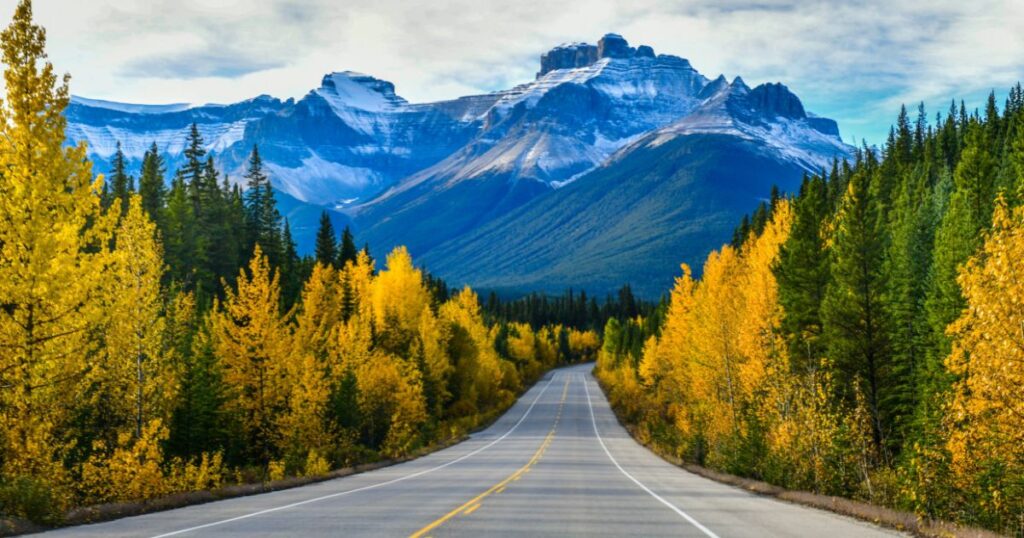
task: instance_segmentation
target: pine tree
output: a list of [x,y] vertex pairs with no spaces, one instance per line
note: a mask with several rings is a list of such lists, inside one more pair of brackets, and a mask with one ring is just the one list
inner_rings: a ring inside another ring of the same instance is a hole
[[826,181],[821,177],[813,176],[804,179],[799,195],[793,205],[794,219],[791,235],[781,248],[775,272],[779,288],[779,299],[784,311],[781,329],[785,332],[792,367],[795,373],[805,373],[814,370],[823,355],[821,307],[830,277],[830,257],[826,247],[825,223],[830,213]]
[[276,267],[280,266],[283,251],[281,241],[281,216],[277,209],[269,177],[263,171],[263,166],[258,147],[254,146],[250,157],[246,175],[247,185],[245,196],[245,203],[249,234],[249,243],[251,248],[258,244],[269,260],[272,266]]
[[139,184],[139,193],[142,199],[142,206],[152,220],[158,223],[162,222],[161,214],[165,203],[166,191],[164,174],[165,170],[164,162],[154,141],[146,152],[143,159]]
[[107,199],[103,201],[105,206],[109,207],[117,203],[120,214],[124,214],[128,210],[129,196],[134,189],[134,179],[128,175],[126,169],[125,156],[122,150],[120,141],[118,141],[112,163],[113,168],[111,171],[106,183],[110,185],[109,190],[104,189],[107,194]]
[[326,211],[323,211],[320,218],[318,230],[316,236],[315,251],[316,261],[324,265],[334,265],[340,260],[337,250],[338,250],[334,228]]
[[338,267],[342,268],[349,262],[353,263],[356,261],[358,250],[355,244],[354,237],[351,231],[350,226],[346,225],[342,233],[338,255]]
[[282,292],[283,305],[287,309],[294,305],[298,299],[303,285],[312,269],[299,258],[296,245],[291,232],[289,222],[286,218],[280,241],[283,245],[283,258],[281,266]]
[[929,191],[929,166],[920,166],[900,185],[891,214],[891,240],[885,262],[886,283],[888,287],[886,294],[886,307],[891,317],[891,369],[894,382],[892,390],[883,404],[893,410],[895,418],[894,428],[897,437],[892,440],[900,444],[911,434],[911,421],[916,412],[920,393],[918,383],[930,335],[926,319],[921,315],[927,291],[927,280],[921,277],[931,271],[931,247],[937,222],[934,200]]
[[[995,160],[985,148],[989,145],[981,126],[973,125],[968,130],[960,160],[953,175],[953,191],[935,234],[931,280],[925,307],[932,334],[931,341],[922,373],[926,391],[925,400],[930,400],[931,396],[948,388],[951,380],[946,374],[943,362],[950,350],[950,343],[946,333],[947,326],[958,317],[965,305],[956,278],[960,267],[980,246],[983,232],[990,226],[995,190]],[[933,405],[934,412],[939,409]]]
[[885,305],[886,282],[883,268],[887,239],[883,226],[884,218],[873,181],[877,172],[872,151],[868,151],[852,176],[835,225],[832,250],[832,278],[821,307],[828,353],[835,364],[841,385],[846,387],[844,397],[852,408],[856,403],[858,390],[864,395],[871,418],[872,439],[876,453],[885,458],[888,452],[894,417],[892,410],[883,406],[893,385],[888,362],[891,350],[888,314]]
[[206,156],[205,143],[196,123],[192,123],[189,130],[185,143],[185,148],[183,152],[186,162],[181,171],[184,181],[190,188],[190,196],[194,203],[198,205],[199,191],[198,187],[202,186],[202,178],[204,170],[204,161]]
[[[198,327],[193,339],[191,327],[186,327],[187,332],[180,340],[179,392],[171,420],[171,433],[168,443],[169,453],[180,457],[191,458],[206,452],[220,451],[228,445],[228,432],[232,430],[231,417],[227,411],[228,389],[225,385],[223,367],[215,351],[209,322]],[[236,460],[245,461],[236,456]],[[192,320],[182,320],[187,323]]]
[[179,283],[184,290],[191,291],[196,287],[195,269],[199,264],[203,252],[192,203],[188,200],[188,189],[180,172],[174,177],[164,213],[162,234],[164,239],[165,255],[169,270],[168,274],[171,279]]

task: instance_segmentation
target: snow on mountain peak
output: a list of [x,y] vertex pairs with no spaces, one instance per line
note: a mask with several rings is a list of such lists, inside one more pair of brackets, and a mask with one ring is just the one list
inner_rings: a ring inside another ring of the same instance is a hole
[[377,112],[388,110],[407,104],[406,100],[396,95],[394,85],[390,82],[378,79],[372,76],[352,71],[333,72],[324,76],[321,86],[316,92],[327,100],[333,107],[355,108],[368,111]]
[[85,98],[80,96],[71,96],[71,103],[90,107],[103,109],[132,114],[160,114],[185,111],[196,106],[189,103],[176,103],[160,105],[134,104],[114,102],[105,100]]

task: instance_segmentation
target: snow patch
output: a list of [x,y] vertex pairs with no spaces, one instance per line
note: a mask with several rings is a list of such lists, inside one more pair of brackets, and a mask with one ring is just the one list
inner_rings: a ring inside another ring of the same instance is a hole
[[71,103],[90,107],[122,112],[132,114],[159,114],[179,112],[194,108],[198,105],[187,103],[177,103],[161,105],[138,104],[122,103],[96,99],[92,99],[78,96],[71,96]]
[[301,166],[292,168],[280,166],[267,162],[268,175],[276,188],[304,202],[328,204],[332,201],[344,202],[351,198],[351,192],[365,192],[369,187],[382,185],[385,179],[380,172],[368,168],[354,167],[326,160],[314,153],[309,157],[303,159]]
[[[130,159],[141,159],[154,142],[162,154],[174,157],[182,153],[188,137],[190,126],[172,129],[142,131],[126,129],[109,125],[102,126],[88,125],[80,123],[69,123],[66,128],[66,135],[69,140],[76,142],[84,141],[88,145],[90,154],[106,159],[114,155],[117,143],[121,142],[123,154]],[[205,123],[197,124],[197,128],[206,143],[205,147],[207,151],[221,152],[243,139],[246,125],[252,119],[246,119],[230,123]]]

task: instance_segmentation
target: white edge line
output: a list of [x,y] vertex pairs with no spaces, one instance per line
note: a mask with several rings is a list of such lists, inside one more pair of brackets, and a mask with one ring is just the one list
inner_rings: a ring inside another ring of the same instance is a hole
[[596,437],[604,451],[610,460],[618,469],[621,473],[654,498],[666,506],[685,519],[700,530],[706,535],[711,538],[719,538],[716,534],[688,514],[677,507],[650,489],[624,469],[618,462],[611,453],[604,442],[598,430],[597,425],[587,381],[588,380],[584,379],[584,386],[593,427]]
[[520,418],[506,433],[487,444],[471,452],[438,466],[383,482],[318,497],[242,515],[230,518],[154,536],[153,538],[163,538],[178,535],[233,522],[265,514],[288,509],[303,505],[363,491],[370,490],[418,477],[445,468],[477,454],[493,446],[513,433],[526,418],[554,380],[556,375],[552,375],[551,379],[544,386]]

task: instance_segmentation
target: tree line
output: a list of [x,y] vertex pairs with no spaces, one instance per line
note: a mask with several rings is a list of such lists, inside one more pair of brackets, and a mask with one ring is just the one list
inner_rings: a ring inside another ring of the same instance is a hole
[[597,369],[614,402],[648,443],[689,461],[795,488],[862,499],[915,512],[1019,534],[1024,520],[1024,368],[1024,264],[1024,92],[1019,84],[1011,89],[1001,111],[992,93],[983,111],[968,113],[962,101],[929,122],[922,104],[914,120],[903,107],[883,148],[858,148],[851,162],[835,162],[830,169],[805,177],[798,193],[788,198],[776,194],[739,225],[732,243],[709,255],[698,281],[685,266],[674,287],[664,323],[648,324],[641,344],[624,345],[609,338],[617,332],[607,329]]
[[466,433],[503,412],[523,389],[556,364],[594,358],[600,341],[596,333],[553,324],[540,326],[486,320],[477,296],[469,287],[451,293],[443,282],[417,268],[407,250],[399,246],[379,265],[346,228],[338,238],[327,215],[322,219],[314,257],[299,257],[286,220],[281,219],[257,147],[249,157],[244,191],[220,176],[195,124],[186,137],[185,162],[166,187],[164,160],[154,145],[146,154],[137,180],[129,174],[119,147],[108,177],[94,175],[84,144],[66,144],[64,111],[69,102],[68,77],[59,78],[45,56],[45,30],[33,23],[31,1],[21,0],[10,25],[0,36],[7,92],[0,113],[0,516],[55,523],[72,507],[96,503],[138,501],[167,494],[298,475],[319,475],[337,467],[397,455]]

